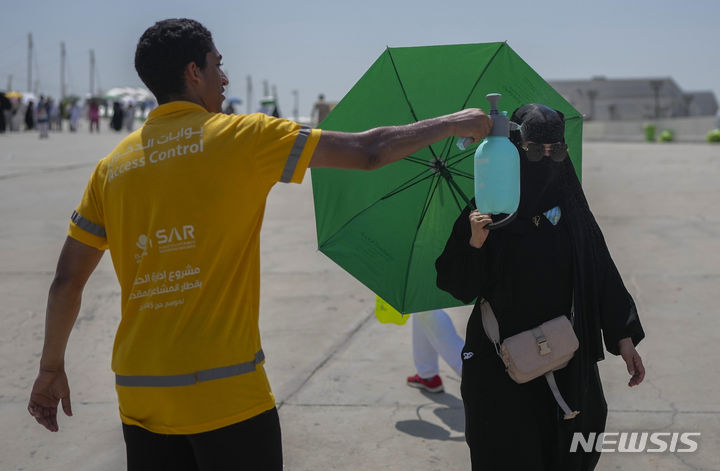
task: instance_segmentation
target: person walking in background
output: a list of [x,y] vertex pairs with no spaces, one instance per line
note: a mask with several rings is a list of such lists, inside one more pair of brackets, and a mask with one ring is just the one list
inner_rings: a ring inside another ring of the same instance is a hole
[[10,100],[11,102],[11,108],[9,116],[9,130],[13,132],[19,132],[22,126],[22,122],[24,118],[24,108],[22,102],[19,98],[14,98]]
[[41,95],[40,100],[37,106],[37,126],[39,133],[39,138],[41,139],[50,137],[48,133],[50,124],[50,107],[51,105],[47,98]]
[[125,129],[129,132],[133,131],[135,119],[135,113],[136,109],[134,103],[130,102],[127,106],[123,111],[123,118]]
[[314,104],[312,109],[311,116],[312,121],[316,126],[320,124],[326,117],[329,113],[331,109],[330,103],[326,102],[324,94],[319,94],[318,99]]
[[69,126],[71,132],[76,132],[78,129],[79,123],[82,113],[78,100],[73,100],[68,112]]
[[9,125],[10,111],[12,107],[10,101],[6,96],[4,92],[0,92],[0,133],[4,133]]
[[45,336],[38,374],[26,409],[36,421],[51,431],[58,431],[57,404],[71,416],[70,387],[65,369],[65,349],[79,312],[83,289],[106,249],[110,249],[121,290],[122,317],[115,338],[112,359],[129,470],[172,469],[203,470],[238,469],[280,471],[283,467],[279,416],[265,370],[259,328],[260,268],[260,231],[268,194],[276,183],[301,183],[308,167],[375,170],[451,136],[470,136],[476,143],[488,134],[493,122],[480,109],[470,109],[401,126],[382,127],[356,133],[323,131],[262,114],[228,115],[220,113],[228,80],[210,32],[194,19],[168,19],[151,26],[142,34],[135,52],[135,70],[160,103],[140,129],[128,135],[94,169],[80,203],[72,215],[48,298]]
[[99,133],[99,128],[100,114],[99,103],[94,99],[90,101],[88,112],[89,126],[89,130],[91,134],[95,128],[95,131]]
[[25,126],[26,126],[25,130],[27,131],[35,129],[35,104],[33,100],[31,100],[27,103],[26,107],[24,119],[25,119]]
[[111,129],[118,131],[122,129],[124,118],[124,113],[121,105],[117,100],[113,104],[113,113],[111,118],[110,125]]
[[458,377],[462,377],[462,368],[461,353],[464,343],[463,339],[457,334],[451,319],[443,309],[411,314],[413,359],[417,373],[407,378],[407,385],[433,393],[444,392],[444,387],[439,372],[439,355],[448,364]]
[[62,110],[61,103],[52,99],[53,98],[48,98],[49,110],[49,127],[51,131],[62,131]]

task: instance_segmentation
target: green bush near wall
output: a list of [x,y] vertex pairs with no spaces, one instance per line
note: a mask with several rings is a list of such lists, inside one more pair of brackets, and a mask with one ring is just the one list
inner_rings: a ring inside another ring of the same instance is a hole
[[670,130],[664,130],[660,133],[659,137],[659,141],[662,142],[670,142],[674,141],[674,131]]
[[720,142],[720,129],[715,129],[708,132],[706,138],[707,142],[716,143],[716,142]]
[[645,125],[644,129],[645,137],[645,141],[650,142],[655,142],[656,125],[655,127],[655,125],[647,124],[649,125]]

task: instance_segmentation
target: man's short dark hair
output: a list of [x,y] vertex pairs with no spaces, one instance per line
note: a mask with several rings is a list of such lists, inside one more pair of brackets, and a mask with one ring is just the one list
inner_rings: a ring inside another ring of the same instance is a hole
[[206,65],[206,54],[214,48],[211,32],[196,20],[183,19],[168,19],[157,22],[145,31],[139,40],[135,55],[135,68],[140,78],[155,96],[160,103],[166,102],[171,96],[181,94],[185,91],[184,69],[188,63],[193,62],[202,70]]

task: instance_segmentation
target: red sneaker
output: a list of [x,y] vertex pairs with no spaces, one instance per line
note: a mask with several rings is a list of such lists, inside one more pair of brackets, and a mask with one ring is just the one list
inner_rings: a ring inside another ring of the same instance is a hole
[[427,379],[420,378],[418,374],[407,378],[407,385],[411,387],[422,389],[428,392],[435,393],[443,392],[444,388],[441,379],[439,375],[435,375],[434,377]]

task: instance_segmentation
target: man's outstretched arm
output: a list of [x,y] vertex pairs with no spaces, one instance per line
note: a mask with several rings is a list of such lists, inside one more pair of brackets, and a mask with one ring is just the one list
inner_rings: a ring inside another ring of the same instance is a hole
[[480,109],[467,109],[452,114],[429,119],[406,125],[381,127],[358,133],[350,133],[331,131],[323,131],[310,163],[310,167],[372,170],[401,159],[429,145],[451,136],[473,138],[473,142],[478,142],[486,136],[492,127],[492,120]]
[[68,237],[62,249],[54,278],[49,291],[46,313],[45,338],[38,376],[33,386],[27,410],[42,425],[51,431],[58,431],[57,412],[58,402],[62,402],[62,407],[66,415],[72,415],[68,382],[64,367],[65,351],[70,334],[80,309],[82,292],[89,277],[101,259],[103,252]]

